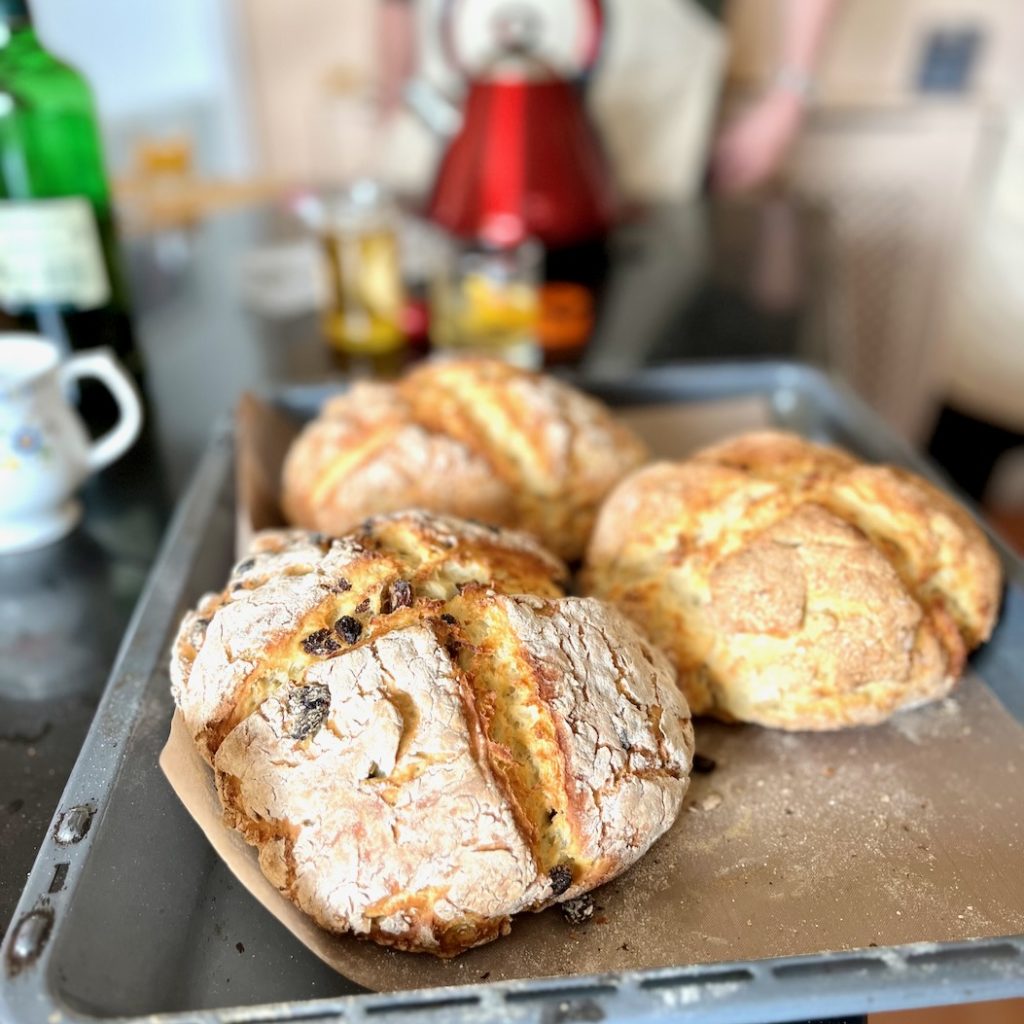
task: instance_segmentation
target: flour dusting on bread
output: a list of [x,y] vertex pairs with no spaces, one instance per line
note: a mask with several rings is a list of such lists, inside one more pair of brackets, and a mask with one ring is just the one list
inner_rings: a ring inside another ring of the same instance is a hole
[[616,610],[592,599],[565,597],[566,566],[524,535],[417,512],[371,518],[356,532],[339,540],[292,530],[259,535],[222,594],[206,596],[181,624],[171,667],[175,698],[202,752],[212,764],[227,820],[258,848],[261,868],[275,886],[326,929],[355,933],[401,949],[450,956],[505,933],[514,914],[576,898],[632,865],[675,820],[687,787],[694,744],[688,711],[667,660]]

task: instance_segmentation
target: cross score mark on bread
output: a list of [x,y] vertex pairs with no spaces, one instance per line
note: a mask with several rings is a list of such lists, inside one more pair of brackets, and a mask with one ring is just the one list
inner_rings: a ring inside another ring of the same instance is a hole
[[357,383],[350,392],[328,402],[317,419],[307,426],[290,449],[283,473],[283,505],[290,523],[341,534],[370,514],[421,507],[529,530],[560,556],[572,560],[582,555],[599,503],[620,478],[643,462],[647,454],[641,441],[616,421],[602,404],[561,382],[492,360],[473,359],[423,366],[395,384]]
[[778,432],[747,434],[704,450],[687,462],[649,465],[623,481],[604,504],[589,547],[584,575],[587,592],[615,602],[670,654],[693,712],[793,729],[825,729],[880,722],[896,711],[947,695],[961,673],[968,651],[989,637],[999,608],[999,562],[980,529],[956,502],[914,474],[893,467],[866,465],[843,452]]
[[451,955],[507,932],[511,915],[576,897],[627,868],[673,823],[686,789],[693,747],[689,716],[666,661],[619,614],[595,601],[562,597],[566,568],[527,537],[427,514],[407,513],[371,519],[355,536],[332,541],[298,531],[261,535],[223,593],[206,597],[181,625],[171,671],[175,697],[198,744],[213,766],[227,819],[258,847],[262,870],[281,891],[326,928],[363,935],[398,948]]

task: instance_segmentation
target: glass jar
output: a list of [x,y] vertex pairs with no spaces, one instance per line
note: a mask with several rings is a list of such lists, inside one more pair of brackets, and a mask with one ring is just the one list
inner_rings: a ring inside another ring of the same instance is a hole
[[430,339],[433,347],[440,350],[473,351],[497,355],[514,362],[530,364],[536,362],[539,351],[537,344],[538,293],[542,252],[539,243],[529,240],[512,248],[497,248],[479,244],[453,243],[437,267],[431,286]]
[[397,226],[397,210],[387,194],[377,182],[365,180],[355,183],[326,203],[320,235],[326,261],[327,301],[323,314],[323,330],[330,343],[343,353],[382,354],[400,349],[405,342],[402,326],[404,298]]

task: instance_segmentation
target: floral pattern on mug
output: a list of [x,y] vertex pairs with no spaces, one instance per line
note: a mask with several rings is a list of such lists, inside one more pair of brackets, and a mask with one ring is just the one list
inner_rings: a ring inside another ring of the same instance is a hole
[[23,425],[16,428],[10,436],[10,454],[4,459],[0,461],[0,469],[15,470],[20,466],[19,455],[23,458],[38,458],[48,462],[51,458],[53,453],[47,442],[43,431],[38,427],[30,425]]

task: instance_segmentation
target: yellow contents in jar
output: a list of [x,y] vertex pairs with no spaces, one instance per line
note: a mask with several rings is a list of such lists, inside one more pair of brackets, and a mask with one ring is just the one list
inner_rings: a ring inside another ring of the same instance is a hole
[[431,334],[434,344],[444,347],[499,348],[519,344],[533,337],[538,313],[537,290],[532,284],[502,282],[482,273],[469,273],[461,281],[458,288],[447,283],[435,291],[431,314]]
[[323,328],[330,342],[343,352],[375,355],[395,351],[405,344],[401,321],[404,300],[397,239],[394,231],[389,228],[372,228],[367,230],[324,234],[323,240],[328,267],[328,304],[323,316]]

